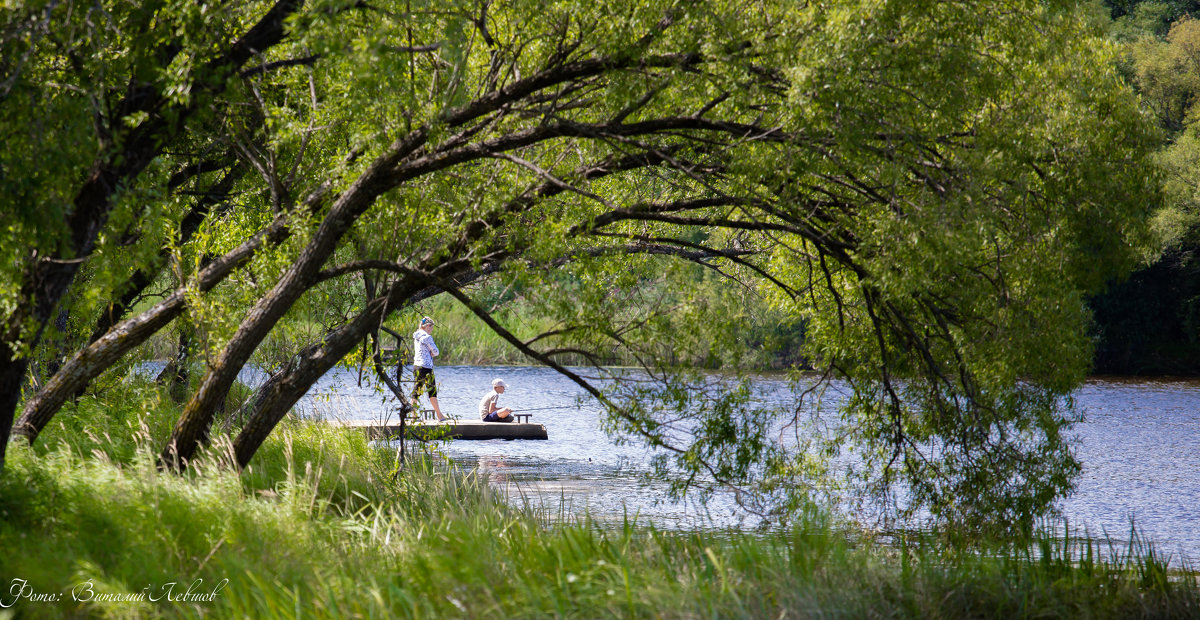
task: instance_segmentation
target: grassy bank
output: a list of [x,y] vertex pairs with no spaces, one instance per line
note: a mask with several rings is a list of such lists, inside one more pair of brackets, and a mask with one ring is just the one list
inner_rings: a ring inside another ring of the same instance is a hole
[[[287,422],[269,440],[248,471],[238,474],[219,464],[223,439],[186,477],[158,473],[150,455],[172,404],[151,399],[139,417],[127,408],[111,407],[107,421],[93,419],[100,433],[78,433],[60,425],[35,450],[13,444],[0,487],[0,612],[33,617],[73,615],[124,617],[212,614],[216,617],[782,617],[1196,617],[1200,612],[1195,576],[1169,571],[1149,547],[1113,551],[1098,542],[1047,537],[1033,544],[962,551],[938,543],[882,544],[833,526],[817,512],[783,532],[661,532],[644,523],[602,528],[582,517],[561,519],[553,508],[514,507],[473,472],[456,471],[434,457],[419,459],[393,480],[393,454],[373,449],[360,435],[311,423]],[[154,393],[144,384],[127,401]],[[86,407],[72,415],[94,415],[100,410]]]

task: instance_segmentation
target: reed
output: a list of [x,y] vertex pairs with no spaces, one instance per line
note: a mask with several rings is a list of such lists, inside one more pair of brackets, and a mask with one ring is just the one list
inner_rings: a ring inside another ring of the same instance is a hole
[[[406,338],[399,344],[411,354],[411,342],[406,339],[415,328],[421,316],[428,315],[435,317],[438,326],[434,336],[440,350],[439,364],[490,365],[539,364],[517,350],[468,310],[452,299],[439,296],[423,302],[420,306],[398,313],[390,322],[395,330]],[[741,328],[739,345],[744,348],[737,359],[737,367],[748,370],[763,370],[785,368],[804,362],[797,357],[803,329],[795,325],[783,325],[761,321],[746,321]],[[662,359],[675,366],[717,369],[729,360],[713,351],[711,334],[686,343],[677,342],[653,352],[657,359]],[[563,326],[541,313],[533,305],[517,300],[496,311],[496,318],[522,340],[528,340],[542,333],[559,329]],[[589,346],[604,364],[626,366],[639,363],[638,357],[624,347],[611,344],[603,347]],[[590,361],[583,356],[571,352],[556,356],[557,362],[568,365],[585,365]],[[394,339],[386,338],[388,345],[395,344]],[[760,312],[768,312],[766,308],[755,308]]]

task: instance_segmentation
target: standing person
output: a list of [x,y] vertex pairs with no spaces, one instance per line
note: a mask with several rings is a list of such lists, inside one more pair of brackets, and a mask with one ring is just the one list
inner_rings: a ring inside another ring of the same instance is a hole
[[419,410],[419,399],[422,392],[427,393],[430,403],[434,410],[439,422],[447,420],[441,413],[437,398],[437,386],[433,371],[433,357],[438,356],[439,352],[431,334],[435,323],[430,317],[426,316],[421,319],[419,328],[412,335],[414,343],[414,365],[415,383],[411,396],[414,410]]
[[492,381],[493,389],[483,397],[480,403],[480,411],[481,419],[486,422],[513,422],[512,411],[510,408],[499,408],[496,401],[499,395],[504,393],[506,389],[506,383],[501,379],[497,378]]

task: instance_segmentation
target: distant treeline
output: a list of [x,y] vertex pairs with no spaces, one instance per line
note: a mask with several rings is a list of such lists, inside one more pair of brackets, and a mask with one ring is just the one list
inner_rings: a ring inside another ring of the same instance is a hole
[[[646,330],[687,334],[666,344],[644,337],[635,342],[586,342],[589,355],[564,353],[557,360],[568,365],[582,365],[592,361],[619,366],[631,366],[649,360],[669,366],[714,369],[774,370],[792,367],[808,367],[802,352],[805,331],[802,319],[773,307],[761,293],[750,287],[721,290],[719,277],[711,271],[694,265],[681,265],[651,281],[642,282],[640,300],[630,299],[630,304],[653,303],[659,306]],[[455,300],[441,294],[388,321],[390,330],[401,339],[387,338],[387,346],[400,345],[400,362],[411,363],[411,343],[408,338],[421,316],[428,315],[438,320],[437,340],[440,364],[518,365],[533,362]],[[536,288],[514,283],[491,283],[473,291],[522,340],[562,328],[545,307],[547,295],[573,300],[579,293],[580,281],[563,271],[545,274]]]
[[1111,33],[1126,49],[1124,72],[1162,128],[1164,143],[1160,159],[1167,191],[1167,204],[1153,224],[1156,245],[1141,268],[1090,301],[1095,317],[1095,372],[1105,374],[1172,375],[1200,375],[1200,139],[1195,124],[1200,115],[1200,60],[1190,53],[1200,42],[1200,1],[1164,1],[1110,0],[1104,3],[1112,20]]

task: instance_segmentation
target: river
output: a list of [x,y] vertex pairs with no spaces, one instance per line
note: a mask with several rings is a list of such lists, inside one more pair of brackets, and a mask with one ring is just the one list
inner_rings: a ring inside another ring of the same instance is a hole
[[[599,428],[599,407],[586,402],[575,406],[581,388],[552,370],[539,367],[438,367],[439,402],[444,413],[473,420],[478,402],[494,377],[502,377],[509,386],[500,403],[518,410],[557,407],[533,412],[532,421],[547,426],[549,441],[456,441],[441,448],[446,455],[464,468],[476,468],[517,502],[527,500],[552,514],[577,515],[586,509],[596,521],[620,521],[628,516],[661,528],[730,527],[753,525],[728,497],[718,495],[705,506],[692,501],[668,502],[664,484],[644,480],[650,470],[648,450],[638,445],[615,446]],[[1157,380],[1099,377],[1089,380],[1074,396],[1086,419],[1073,429],[1083,470],[1075,494],[1061,501],[1062,512],[1071,525],[1121,541],[1128,537],[1130,521],[1163,552],[1174,554],[1173,562],[1200,560],[1200,512],[1195,504],[1200,496],[1200,380]],[[356,371],[338,369],[326,375],[296,408],[304,415],[371,420],[384,411],[383,396],[373,387],[358,388]],[[764,377],[758,387],[767,398],[782,398],[788,393],[785,380]]]

